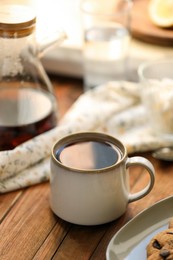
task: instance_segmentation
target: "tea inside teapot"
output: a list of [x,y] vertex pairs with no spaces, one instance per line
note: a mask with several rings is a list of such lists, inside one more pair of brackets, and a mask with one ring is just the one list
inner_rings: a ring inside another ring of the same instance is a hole
[[53,39],[49,40],[41,46],[36,42],[35,32],[36,22],[36,18],[31,9],[27,6],[13,5],[1,5],[0,8],[0,138],[0,150],[7,150],[15,148],[18,145],[42,133],[51,129],[57,125],[57,100],[54,94],[52,85],[39,59],[39,55],[48,47],[56,42],[60,42],[64,39],[64,35],[62,33],[58,38],[54,37]]

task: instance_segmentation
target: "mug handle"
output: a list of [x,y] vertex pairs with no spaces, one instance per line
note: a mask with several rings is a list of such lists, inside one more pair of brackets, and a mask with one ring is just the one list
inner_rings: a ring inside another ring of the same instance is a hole
[[133,194],[129,194],[129,203],[140,199],[147,195],[152,189],[154,185],[155,179],[155,171],[153,166],[149,160],[143,157],[139,156],[137,156],[133,157],[127,158],[126,165],[127,170],[130,166],[137,165],[143,166],[148,172],[150,176],[150,180],[148,184],[145,188],[140,191]]

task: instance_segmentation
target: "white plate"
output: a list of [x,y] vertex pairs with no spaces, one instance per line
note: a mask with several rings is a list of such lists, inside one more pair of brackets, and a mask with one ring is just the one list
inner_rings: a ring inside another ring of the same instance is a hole
[[111,240],[107,248],[106,255],[106,260],[146,260],[146,247],[152,237],[157,233],[164,229],[168,228],[168,224],[169,220],[173,217],[173,196],[172,196],[158,202],[149,208],[145,210],[140,213],[117,232],[117,233]]

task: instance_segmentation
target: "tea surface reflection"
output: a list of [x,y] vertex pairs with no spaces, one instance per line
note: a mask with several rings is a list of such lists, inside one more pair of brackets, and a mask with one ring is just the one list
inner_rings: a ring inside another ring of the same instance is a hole
[[108,142],[88,141],[84,141],[86,142],[81,142],[71,143],[59,149],[56,154],[56,158],[63,164],[68,167],[70,167],[78,169],[100,169],[111,166],[111,165],[116,164],[118,160],[119,161],[122,156],[120,151],[118,147],[116,147],[110,143]]

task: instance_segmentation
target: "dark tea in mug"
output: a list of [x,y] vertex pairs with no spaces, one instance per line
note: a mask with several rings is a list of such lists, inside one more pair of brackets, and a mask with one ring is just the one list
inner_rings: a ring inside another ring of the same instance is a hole
[[122,154],[119,148],[109,142],[99,140],[90,140],[74,142],[69,143],[63,146],[56,151],[56,159],[64,165],[68,167],[77,169],[86,170],[96,170],[108,167],[115,164],[122,158]]

